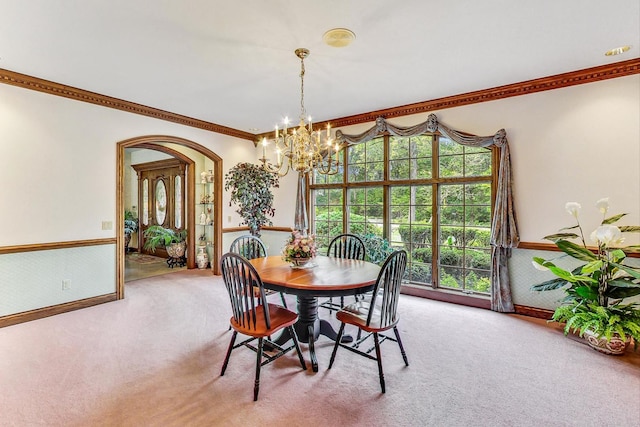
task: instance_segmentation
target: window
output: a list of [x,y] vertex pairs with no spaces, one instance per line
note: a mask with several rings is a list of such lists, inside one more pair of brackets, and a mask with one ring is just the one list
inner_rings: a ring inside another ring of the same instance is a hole
[[491,250],[489,245],[494,183],[495,158],[491,149],[466,147],[438,134],[424,134],[410,137],[381,136],[360,144],[350,146],[342,152],[344,161],[340,173],[332,176],[315,175],[311,187],[313,210],[313,227],[321,243],[327,243],[335,235],[346,232],[363,235],[372,234],[388,239],[394,248],[407,250],[409,257],[406,279],[411,285],[445,289],[477,295],[488,295],[490,291]]

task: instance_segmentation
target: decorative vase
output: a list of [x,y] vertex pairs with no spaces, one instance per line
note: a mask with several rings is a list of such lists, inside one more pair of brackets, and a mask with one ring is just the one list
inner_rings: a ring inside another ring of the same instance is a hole
[[185,253],[186,247],[186,243],[185,242],[182,242],[178,243],[173,243],[166,247],[167,254],[172,258],[181,258]]
[[292,266],[296,267],[300,267],[304,266],[312,260],[312,258],[311,257],[308,257],[304,258],[294,258],[290,260]]
[[203,269],[207,268],[208,264],[209,261],[208,256],[205,250],[206,248],[205,246],[201,246],[198,248],[198,252],[196,256],[196,261],[199,269]]
[[584,330],[584,337],[590,347],[600,352],[611,355],[620,355],[624,354],[629,343],[629,340],[623,341],[617,333],[613,335],[609,341],[606,337],[598,337],[595,333],[588,329]]

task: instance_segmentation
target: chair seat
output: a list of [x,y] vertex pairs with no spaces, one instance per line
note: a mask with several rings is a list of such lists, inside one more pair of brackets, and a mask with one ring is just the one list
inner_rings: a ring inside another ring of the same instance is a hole
[[274,304],[267,304],[271,323],[271,327],[267,329],[264,319],[264,305],[257,306],[255,312],[257,318],[256,327],[250,329],[236,321],[231,316],[230,321],[231,327],[236,331],[244,335],[251,336],[256,338],[269,336],[281,329],[292,325],[297,321],[298,317],[297,313],[295,313],[281,306]]
[[378,304],[381,300],[381,298],[376,298],[377,302],[371,309],[373,312],[371,319],[370,325],[367,325],[367,318],[369,314],[371,303],[371,298],[364,299],[366,300],[357,301],[344,307],[336,313],[336,319],[347,324],[354,325],[367,332],[381,332],[393,328],[398,322],[398,318],[388,324],[381,326],[381,306]]

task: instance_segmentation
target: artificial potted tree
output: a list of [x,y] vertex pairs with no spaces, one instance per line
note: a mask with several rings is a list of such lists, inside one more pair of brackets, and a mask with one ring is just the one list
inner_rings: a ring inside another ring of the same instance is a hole
[[[640,251],[640,245],[620,247],[624,239],[622,233],[640,231],[640,226],[618,226],[612,225],[627,214],[621,214],[607,217],[609,206],[607,198],[598,200],[596,205],[603,216],[601,224],[589,235],[596,246],[593,250],[587,247],[579,218],[580,204],[573,202],[566,203],[566,209],[576,220],[576,225],[564,228],[559,233],[547,236],[564,254],[584,263],[571,271],[559,267],[550,260],[534,257],[533,266],[541,270],[547,270],[558,277],[530,287],[535,291],[544,291],[565,287],[565,298],[553,314],[552,321],[565,322],[564,333],[574,331],[585,337],[589,345],[599,351],[609,354],[623,354],[630,339],[633,339],[635,349],[640,343],[640,306],[636,303],[623,303],[626,298],[640,294],[640,269],[626,262],[627,254]],[[571,239],[580,239],[581,244],[573,243]],[[577,230],[578,234],[569,230]]]
[[270,172],[258,165],[250,163],[239,163],[231,168],[225,176],[225,191],[231,191],[230,206],[234,204],[238,205],[236,211],[243,219],[240,225],[246,224],[249,228],[250,234],[260,238],[262,225],[272,225],[272,221],[268,218],[274,216],[272,188],[279,187],[278,175]]

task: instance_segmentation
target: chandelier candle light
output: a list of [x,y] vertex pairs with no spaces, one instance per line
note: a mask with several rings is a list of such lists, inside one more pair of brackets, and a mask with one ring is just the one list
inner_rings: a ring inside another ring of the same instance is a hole
[[291,168],[301,174],[306,174],[315,170],[320,174],[333,175],[338,172],[339,162],[338,156],[341,146],[331,138],[331,126],[327,124],[325,140],[323,141],[323,130],[314,130],[310,115],[305,123],[306,111],[304,105],[304,59],[309,56],[309,50],[304,48],[295,49],[295,53],[301,62],[301,70],[300,74],[301,82],[300,119],[298,127],[289,129],[289,119],[285,118],[283,131],[276,125],[275,129],[274,142],[276,160],[275,164],[270,162],[266,155],[269,142],[265,137],[262,141],[262,156],[261,161],[265,169],[280,176],[285,176]]

